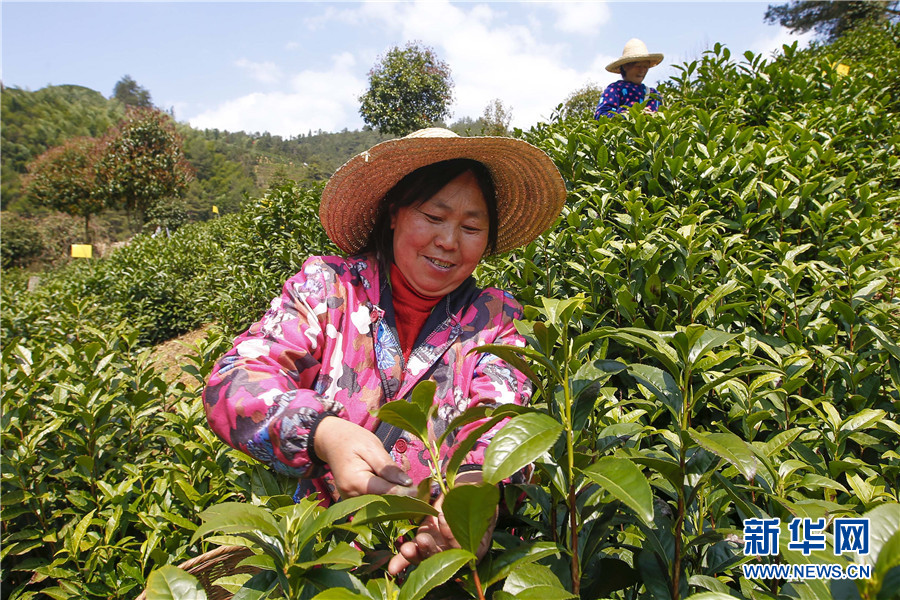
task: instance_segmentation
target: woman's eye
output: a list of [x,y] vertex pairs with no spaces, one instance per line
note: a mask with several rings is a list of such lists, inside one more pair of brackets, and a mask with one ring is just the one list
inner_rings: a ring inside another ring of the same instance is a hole
[[429,221],[433,223],[438,223],[442,221],[441,217],[440,217],[436,215],[423,212],[420,211],[426,218]]
[[471,233],[478,233],[483,230],[482,229],[478,227],[468,226],[463,226],[463,228],[466,232]]

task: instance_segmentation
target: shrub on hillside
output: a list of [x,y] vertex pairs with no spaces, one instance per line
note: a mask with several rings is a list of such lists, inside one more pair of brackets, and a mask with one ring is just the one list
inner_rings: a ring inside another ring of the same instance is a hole
[[2,268],[7,269],[13,267],[23,267],[27,266],[40,257],[44,251],[44,248],[37,229],[30,219],[6,212],[2,217],[2,236],[0,236],[0,256],[2,256]]
[[[0,245],[3,249],[3,268],[26,267],[37,269],[57,267],[71,260],[70,253],[71,245],[83,243],[84,233],[84,221],[80,218],[58,213],[46,214],[38,216],[26,216],[7,211],[2,214],[2,236],[0,236]],[[91,222],[91,239],[96,242],[94,252],[100,254],[103,248],[107,248],[110,241],[104,232],[104,228],[96,223]]]
[[317,214],[320,188],[308,189],[289,182],[246,204],[240,213],[207,222],[185,225],[169,236],[146,234],[134,236],[127,245],[103,259],[73,262],[42,275],[42,287],[6,314],[8,326],[3,332],[3,337],[40,337],[44,321],[40,314],[68,311],[68,299],[91,302],[99,308],[94,326],[113,326],[125,321],[139,331],[144,343],[158,343],[186,332],[204,323],[216,321],[233,334],[244,328],[263,313],[272,297],[279,295],[281,283],[298,270],[306,255],[336,251],[322,231]]

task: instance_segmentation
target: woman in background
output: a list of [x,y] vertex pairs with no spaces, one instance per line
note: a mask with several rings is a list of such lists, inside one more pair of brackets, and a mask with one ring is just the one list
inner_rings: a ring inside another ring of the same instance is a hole
[[649,88],[642,83],[649,69],[661,63],[664,57],[659,53],[650,53],[642,40],[634,38],[627,42],[620,58],[607,65],[606,71],[621,74],[622,79],[607,86],[595,111],[594,118],[598,120],[602,117],[612,117],[625,112],[634,104],[646,101],[645,113],[655,113],[663,102],[656,88]]

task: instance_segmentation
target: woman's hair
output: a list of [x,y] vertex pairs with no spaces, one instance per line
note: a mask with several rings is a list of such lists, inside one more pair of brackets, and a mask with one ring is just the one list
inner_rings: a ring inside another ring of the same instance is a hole
[[374,225],[362,252],[374,252],[389,265],[393,260],[393,231],[390,225],[392,213],[401,207],[418,206],[430,199],[455,178],[470,171],[475,177],[487,205],[489,223],[487,251],[492,254],[496,249],[498,231],[498,219],[495,188],[490,172],[485,165],[475,160],[462,158],[443,161],[424,166],[408,174],[386,193],[379,206]]

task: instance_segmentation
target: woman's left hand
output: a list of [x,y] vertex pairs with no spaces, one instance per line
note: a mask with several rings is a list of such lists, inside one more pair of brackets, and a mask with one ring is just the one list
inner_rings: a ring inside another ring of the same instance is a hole
[[[405,542],[401,545],[397,554],[393,556],[388,565],[388,572],[395,576],[411,565],[417,565],[424,560],[444,550],[461,547],[454,537],[441,509],[443,500],[443,494],[435,501],[434,506],[438,511],[438,516],[427,516],[420,525],[414,540]],[[486,554],[491,545],[493,532],[496,525],[497,510],[477,550],[476,554],[478,561]],[[456,484],[477,483],[481,482],[481,472],[470,472],[460,475],[457,479]]]

